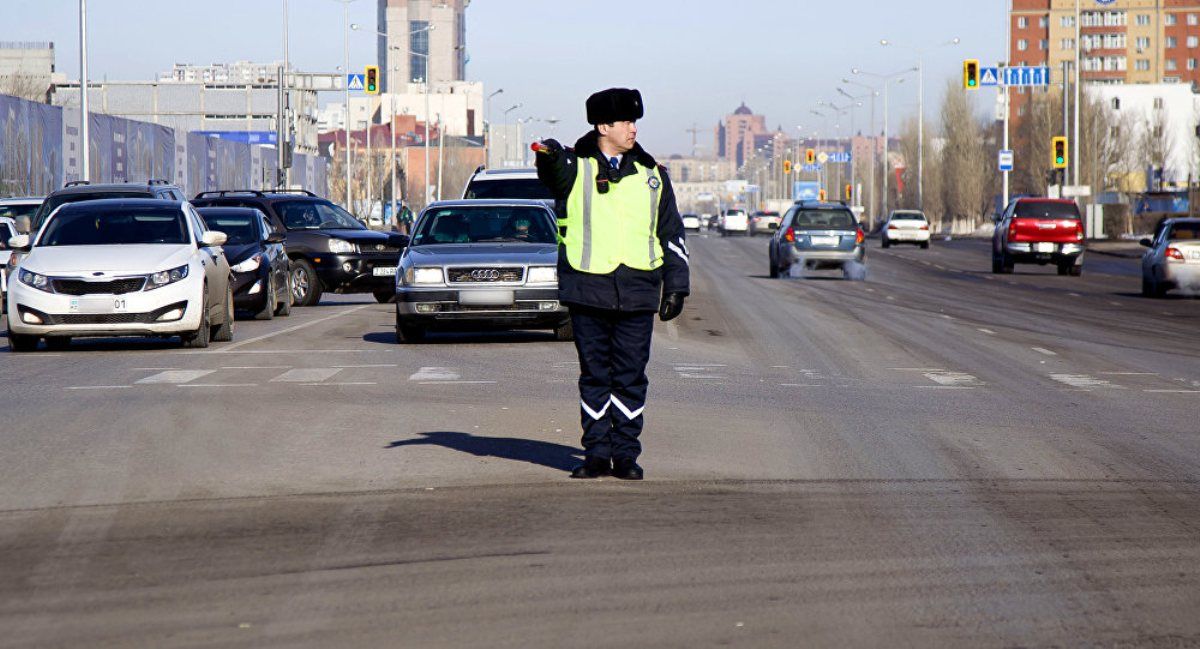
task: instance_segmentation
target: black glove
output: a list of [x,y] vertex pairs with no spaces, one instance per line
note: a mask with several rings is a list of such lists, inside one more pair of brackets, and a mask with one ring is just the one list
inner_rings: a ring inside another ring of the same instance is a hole
[[542,141],[542,145],[547,149],[545,155],[547,155],[552,159],[557,159],[564,151],[564,147],[556,139],[549,139]]
[[665,322],[673,319],[679,316],[683,310],[685,297],[684,293],[672,292],[663,295],[660,305],[659,314],[661,320]]

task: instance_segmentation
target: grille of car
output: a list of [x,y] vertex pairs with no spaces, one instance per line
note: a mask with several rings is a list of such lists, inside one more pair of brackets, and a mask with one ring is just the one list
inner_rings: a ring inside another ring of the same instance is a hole
[[62,279],[53,279],[53,287],[56,293],[70,295],[113,294],[122,294],[134,292],[141,290],[146,280],[140,277],[119,279],[106,282],[89,282],[80,280]]
[[365,254],[398,254],[402,250],[398,247],[381,244],[370,244],[364,243],[359,245],[360,251]]
[[477,284],[496,283],[513,283],[522,281],[524,276],[524,268],[517,267],[513,268],[452,268],[447,270],[448,279],[450,283],[473,283]]
[[50,315],[48,324],[55,325],[89,325],[112,324],[131,324],[151,321],[150,314],[122,313],[118,314],[68,314]]

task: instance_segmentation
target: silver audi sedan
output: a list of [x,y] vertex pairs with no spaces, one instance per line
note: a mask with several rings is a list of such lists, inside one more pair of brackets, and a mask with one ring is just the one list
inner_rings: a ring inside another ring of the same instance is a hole
[[410,243],[401,256],[396,277],[396,336],[399,343],[419,342],[432,329],[551,329],[558,340],[572,341],[573,335],[567,311],[558,301],[557,264],[558,256],[557,221],[550,207],[540,200],[504,200],[437,201],[425,209],[415,222]]

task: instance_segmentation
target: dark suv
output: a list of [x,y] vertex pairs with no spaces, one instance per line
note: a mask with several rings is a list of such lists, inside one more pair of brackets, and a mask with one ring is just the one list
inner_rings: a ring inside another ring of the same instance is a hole
[[36,233],[51,212],[63,204],[88,200],[126,198],[143,198],[186,202],[186,197],[181,189],[165,180],[153,179],[140,183],[119,183],[93,184],[87,181],[75,181],[67,183],[63,188],[50,193],[32,217],[31,232]]
[[406,235],[372,231],[339,206],[306,190],[278,190],[265,192],[253,190],[201,192],[190,202],[197,207],[253,207],[267,215],[275,229],[286,233],[285,249],[291,261],[293,294],[296,306],[317,305],[323,292],[350,293],[372,293],[380,303],[393,300],[395,293],[395,273],[400,253],[409,241]]

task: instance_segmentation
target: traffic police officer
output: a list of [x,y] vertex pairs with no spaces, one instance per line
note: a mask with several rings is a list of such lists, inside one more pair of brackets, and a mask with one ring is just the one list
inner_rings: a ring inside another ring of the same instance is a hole
[[644,113],[641,95],[637,90],[615,88],[593,94],[586,102],[587,118],[593,129],[568,150],[552,139],[542,144],[537,157],[538,176],[558,200],[560,249],[558,271],[560,301],[569,306],[581,371],[579,382],[585,461],[571,472],[573,478],[595,478],[608,475],[631,480],[642,480],[644,470],[637,464],[648,383],[646,373],[655,311],[664,322],[679,316],[689,289],[688,249],[672,186],[664,170],[636,143],[636,122]]

